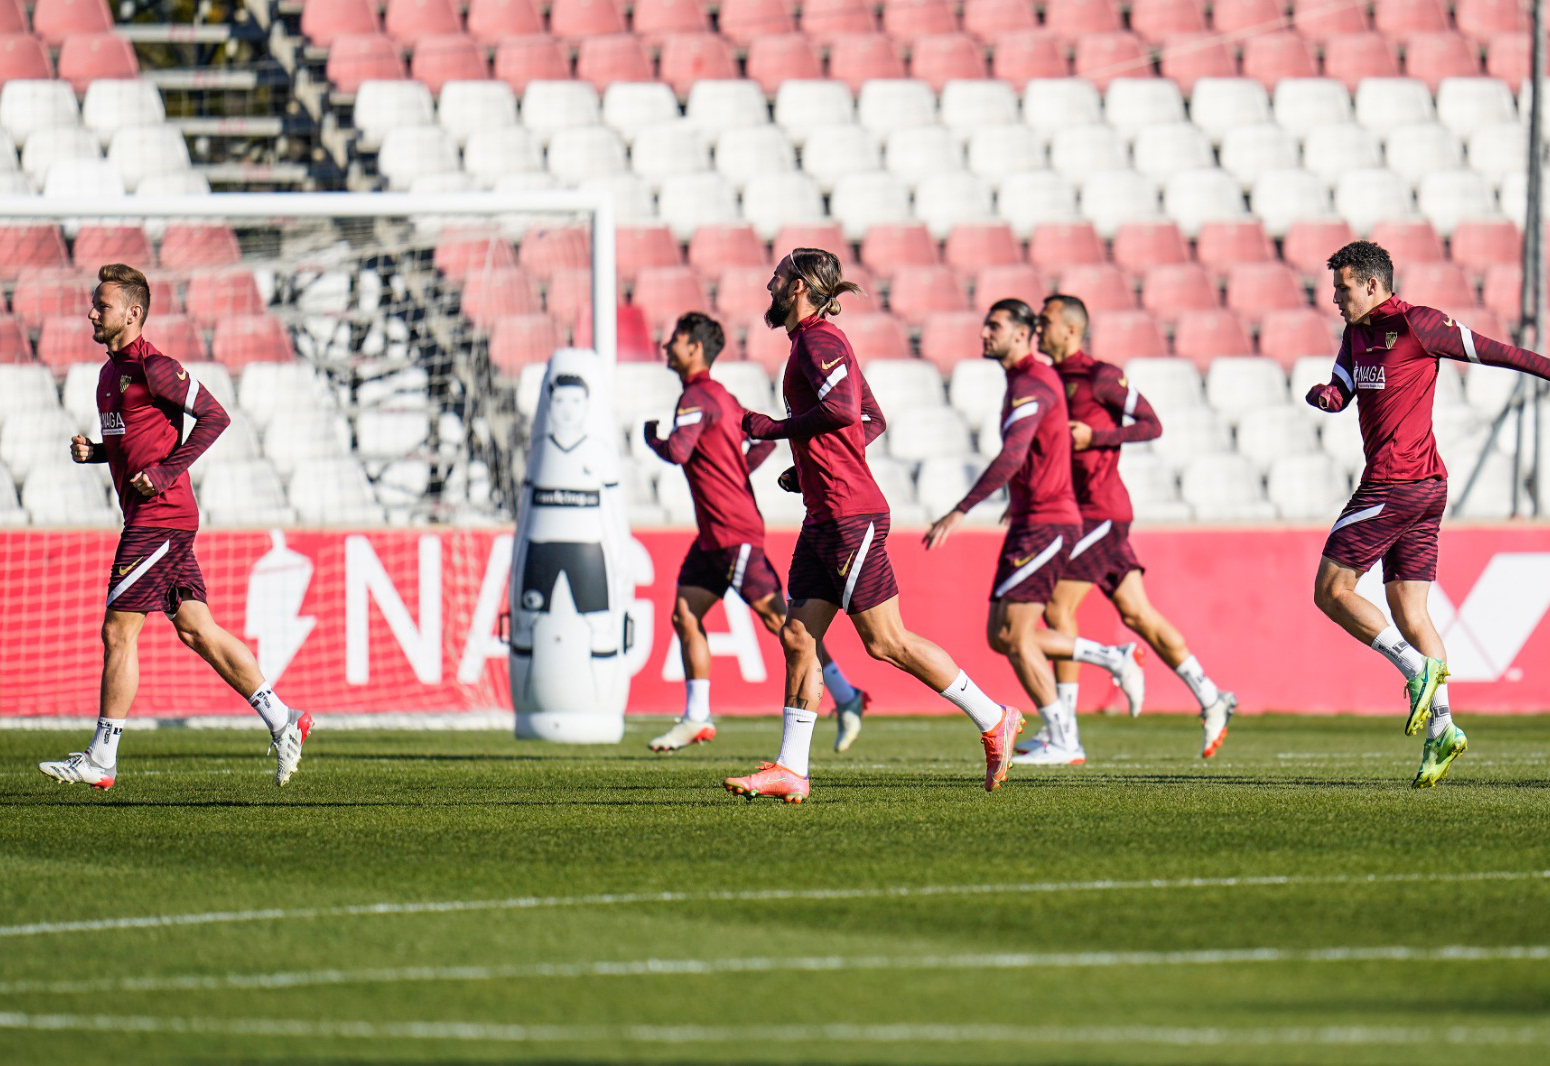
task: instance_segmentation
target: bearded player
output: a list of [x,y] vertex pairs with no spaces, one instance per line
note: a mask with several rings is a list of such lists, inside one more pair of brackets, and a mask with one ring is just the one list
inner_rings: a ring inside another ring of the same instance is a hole
[[[664,348],[667,365],[684,383],[669,437],[660,439],[656,420],[644,424],[644,441],[662,460],[683,467],[694,505],[698,534],[679,571],[672,622],[680,640],[686,687],[685,713],[671,728],[648,743],[652,750],[668,752],[715,738],[710,701],[711,652],[703,626],[704,615],[731,590],[735,590],[771,632],[778,634],[787,614],[780,581],[764,550],[764,525],[748,476],[775,449],[772,441],[761,441],[744,450],[743,408],[724,386],[712,378],[709,370],[724,347],[724,331],[718,322],[695,311],[680,317]],[[853,687],[819,644],[824,681],[836,701],[837,732],[835,751],[847,751],[860,732],[867,695]]]
[[764,318],[770,329],[785,328],[792,343],[782,383],[788,418],[777,420],[750,411],[743,416],[744,430],[755,440],[790,439],[795,459],[795,478],[808,510],[794,552],[789,575],[791,605],[780,635],[787,662],[782,741],[778,757],[747,776],[725,780],[727,790],[749,797],[766,796],[800,804],[809,794],[808,755],[822,684],[817,648],[838,612],[847,613],[869,655],[905,671],[967,713],[980,732],[986,758],[985,790],[994,792],[1004,780],[1022,722],[1020,711],[991,701],[939,646],[905,629],[898,605],[898,587],[885,549],[890,517],[886,499],[870,474],[864,448],[883,431],[884,422],[847,338],[829,319],[840,311],[839,297],[860,289],[844,279],[837,256],[826,250],[799,247],[780,261],[768,285],[772,303]]
[[[118,744],[139,684],[137,640],[149,612],[162,611],[169,617],[180,639],[208,662],[228,685],[245,697],[270,730],[277,760],[276,785],[285,785],[295,771],[312,724],[311,716],[288,708],[271,690],[248,647],[217,624],[206,603],[206,588],[193,549],[199,518],[187,470],[230,423],[224,408],[175,360],[161,353],[142,337],[151,298],[144,274],[120,263],[102,267],[89,316],[96,340],[108,349],[96,391],[103,442],[94,444],[79,434],[71,439],[71,457],[77,463],[108,463],[124,517],[124,526],[109,576],[102,636],[104,655],[97,728],[87,748],[60,761],[39,763],[39,770],[55,780],[107,789],[115,783]],[[185,419],[196,420],[185,439]]]
[[[1224,740],[1238,700],[1233,693],[1220,690],[1199,664],[1179,630],[1149,601],[1143,584],[1144,569],[1128,539],[1134,511],[1118,468],[1121,445],[1158,438],[1163,428],[1150,403],[1128,382],[1121,368],[1092,358],[1081,348],[1089,325],[1086,306],[1075,296],[1057,294],[1046,298],[1038,319],[1038,349],[1051,360],[1063,385],[1069,408],[1074,490],[1081,513],[1081,532],[1044,615],[1052,629],[1075,635],[1077,608],[1095,584],[1114,605],[1122,620],[1182,679],[1198,703],[1203,727],[1202,758],[1214,757]],[[1074,710],[1077,702],[1079,665],[1063,661],[1055,666],[1062,702]]]

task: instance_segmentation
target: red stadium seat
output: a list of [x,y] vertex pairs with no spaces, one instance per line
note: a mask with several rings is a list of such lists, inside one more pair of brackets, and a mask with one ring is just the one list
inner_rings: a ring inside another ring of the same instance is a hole
[[1272,92],[1277,82],[1285,78],[1319,77],[1319,65],[1312,43],[1302,35],[1291,31],[1279,31],[1249,37],[1242,44],[1242,74],[1259,82]]
[[105,263],[127,263],[143,271],[156,267],[155,255],[148,237],[141,227],[93,224],[80,226],[73,243],[73,258],[77,268],[93,272]]
[[1522,268],[1520,263],[1500,263],[1486,267],[1482,284],[1482,304],[1488,309],[1510,321],[1516,321],[1521,313]]
[[235,372],[253,362],[291,362],[295,357],[288,329],[277,317],[266,314],[222,318],[215,326],[211,347],[211,357]]
[[1017,264],[1025,261],[1021,248],[1009,225],[1002,223],[961,223],[952,227],[944,243],[943,259],[948,265],[961,273],[967,274],[985,266]]
[[[621,304],[616,306],[616,339],[617,357],[620,362],[660,362],[662,352],[654,340],[642,310],[630,305]],[[576,347],[591,347],[593,341],[591,304],[583,308],[574,335]]]
[[958,32],[959,27],[953,6],[945,0],[882,0],[882,30],[897,41],[912,42],[921,37]]
[[682,265],[683,259],[677,241],[665,225],[620,226],[616,233],[616,258],[618,274],[622,281],[632,281],[642,269],[656,267],[677,267]]
[[669,84],[680,98],[686,98],[694,82],[702,80],[733,80],[741,77],[730,41],[714,33],[668,35],[663,41],[659,57],[660,79]]
[[583,309],[590,309],[591,295],[591,268],[564,267],[555,270],[548,278],[545,285],[545,305],[547,312],[568,330],[574,330],[579,324]]
[[1201,34],[1196,36],[1171,38],[1161,51],[1160,68],[1162,76],[1176,82],[1185,96],[1191,93],[1196,82],[1202,78],[1234,78],[1239,76],[1238,62],[1231,48],[1216,35]]
[[1133,310],[1138,306],[1134,290],[1119,268],[1111,263],[1071,264],[1060,269],[1057,283],[1059,291],[1080,298],[1092,312]]
[[39,324],[39,336],[37,348],[37,360],[61,377],[73,363],[100,363],[103,358],[102,344],[93,339],[93,327],[82,314],[53,316]]
[[1283,259],[1306,278],[1312,279],[1322,285],[1330,276],[1325,262],[1340,248],[1355,239],[1349,224],[1342,219],[1296,221],[1290,225],[1283,239]]
[[60,49],[57,62],[58,78],[69,82],[77,94],[84,94],[91,82],[102,79],[130,79],[138,77],[140,70],[136,53],[130,42],[114,33],[74,35],[66,38]]
[[[908,336],[904,323],[894,315],[881,312],[867,312],[843,317],[842,326],[858,358],[865,362],[877,359],[899,359],[912,357]],[[759,327],[764,328],[761,320]]]
[[1458,30],[1476,42],[1484,44],[1496,35],[1505,34],[1527,33],[1529,28],[1526,6],[1521,0],[1457,0],[1454,6],[1454,14]]
[[[796,33],[796,23],[791,0],[721,0],[718,21],[719,32],[736,43],[746,47],[765,37]],[[695,4],[699,0],[687,0]]]
[[1188,359],[1203,371],[1214,358],[1248,355],[1253,352],[1252,342],[1241,321],[1232,311],[1218,309],[1189,312],[1181,315],[1175,325],[1174,338],[1174,353],[1181,358]]
[[524,366],[546,363],[564,343],[559,327],[550,316],[538,313],[524,313],[505,317],[496,321],[492,328],[489,346],[490,361],[497,373],[509,378],[517,378]]
[[1151,267],[1189,262],[1191,258],[1187,244],[1176,223],[1170,221],[1125,223],[1119,226],[1112,240],[1112,256],[1115,263],[1130,276],[1138,277]]
[[728,267],[769,267],[770,256],[750,225],[746,224],[705,225],[696,229],[690,239],[687,250],[689,264],[703,275],[713,275]]
[[1374,0],[1374,29],[1389,37],[1404,40],[1416,34],[1441,32],[1449,29],[1448,17],[1445,4],[1440,0]]
[[1427,263],[1444,261],[1447,257],[1440,239],[1430,223],[1423,219],[1404,219],[1375,222],[1369,231],[1367,239],[1379,244],[1388,252],[1395,263]]
[[1407,76],[1423,81],[1435,96],[1442,79],[1450,77],[1478,77],[1482,74],[1480,57],[1476,46],[1461,34],[1449,32],[1419,34],[1407,39],[1405,46],[1405,72]]
[[467,15],[467,31],[485,46],[494,45],[507,38],[540,34],[544,32],[543,20],[535,0],[470,0]]
[[546,34],[504,39],[497,45],[494,62],[494,78],[509,85],[520,95],[531,81],[566,80],[571,77],[570,61],[563,47],[557,39]]
[[977,307],[986,308],[1000,299],[1011,298],[1022,299],[1036,309],[1040,307],[1043,299],[1051,290],[1048,283],[1035,267],[1025,263],[984,267],[975,273],[973,280],[974,301]]
[[550,228],[530,230],[522,239],[517,250],[517,262],[539,279],[549,279],[561,268],[590,268],[590,238],[585,228],[572,226],[557,226]]
[[201,362],[209,358],[203,332],[189,315],[179,314],[157,314],[148,325],[147,333],[154,346],[164,354],[183,362]]
[[715,307],[716,313],[726,321],[743,321],[758,315],[762,315],[770,304],[767,287],[772,271],[766,266],[745,266],[727,266],[717,275]]
[[353,95],[363,81],[400,79],[407,75],[396,45],[384,34],[349,34],[337,36],[330,48],[325,70],[328,80],[340,92]]
[[957,276],[948,266],[902,266],[895,272],[890,285],[889,300],[890,312],[912,326],[921,325],[929,314],[942,311],[960,311],[969,309],[964,289]]
[[195,222],[185,223],[172,222],[168,224],[163,236],[159,255],[162,266],[169,270],[185,270],[205,267],[230,265],[239,262],[241,257],[240,245],[232,228],[224,224]]
[[1204,3],[1199,0],[1133,0],[1130,6],[1129,28],[1150,42],[1162,44],[1177,36],[1203,34],[1206,30]]
[[1491,38],[1487,45],[1486,69],[1489,76],[1497,78],[1514,87],[1524,84],[1531,76],[1531,42],[1528,33],[1500,34]]
[[113,19],[105,0],[37,0],[33,8],[32,30],[51,46],[59,46],[70,35],[110,32],[114,26]]
[[937,243],[922,223],[876,224],[868,229],[860,245],[860,258],[863,265],[880,277],[889,278],[899,266],[934,266],[940,262]]
[[0,364],[32,363],[35,357],[26,331],[17,317],[9,314],[0,314]]
[[1089,79],[1101,91],[1106,90],[1110,82],[1116,78],[1151,77],[1151,63],[1149,49],[1136,34],[1124,32],[1086,34],[1075,41],[1073,68],[1075,76]]
[[1046,276],[1059,272],[1069,265],[1081,263],[1099,263],[1105,261],[1106,256],[1102,241],[1091,222],[1043,224],[1034,229],[1029,240],[1028,259]]
[[1234,264],[1261,262],[1276,259],[1274,249],[1259,220],[1233,222],[1207,222],[1201,226],[1196,239],[1196,260],[1220,277]]
[[303,34],[314,47],[327,48],[341,34],[374,34],[382,30],[374,0],[305,0],[301,11],[300,28]]
[[992,45],[1012,34],[1037,29],[1038,24],[1031,4],[1006,0],[965,0],[962,11],[963,29],[988,45]]
[[[168,277],[154,273],[148,273],[147,280],[149,285],[152,311],[159,317],[164,314],[181,314],[185,311],[182,295],[178,284]],[[90,276],[95,278],[95,271],[90,271]]]
[[[771,375],[781,375],[790,356],[790,341],[783,330],[770,330],[763,321],[760,315],[742,323],[744,338],[741,348],[742,358],[760,365]],[[848,320],[845,327],[848,337],[852,336],[853,323]]]
[[651,60],[642,39],[632,34],[626,33],[582,38],[577,43],[576,75],[578,79],[589,82],[601,93],[607,86],[616,82],[649,82],[655,80]]
[[1091,316],[1086,352],[1094,358],[1120,364],[1137,357],[1159,357],[1168,355],[1167,344],[1155,319],[1147,312],[1136,310],[1094,312]]
[[1084,36],[1116,32],[1122,29],[1119,7],[1113,0],[1049,0],[1045,7],[1043,26],[1047,29],[1073,41]]
[[1216,309],[1221,306],[1216,284],[1204,268],[1195,263],[1156,265],[1145,272],[1141,286],[1141,306],[1164,323],[1172,323],[1184,312]]
[[476,80],[487,80],[490,74],[483,47],[470,35],[460,33],[420,38],[415,45],[411,63],[411,74],[413,78],[426,84],[434,96],[439,96],[442,87],[449,81]]
[[1514,324],[1520,320],[1516,313],[1506,318],[1489,309],[1477,307],[1466,311],[1468,319],[1465,324],[1477,337],[1482,336],[1508,343],[1517,343],[1514,339]]
[[1324,42],[1324,75],[1337,80],[1352,92],[1362,79],[1378,77],[1396,77],[1400,74],[1394,42],[1381,34],[1371,32],[1333,36]]
[[1461,221],[1455,229],[1449,243],[1451,260],[1473,275],[1483,275],[1490,266],[1503,263],[1517,263],[1521,262],[1522,240],[1521,233],[1512,221],[1506,219]]
[[747,77],[756,82],[767,95],[773,97],[782,83],[788,80],[818,80],[824,77],[823,61],[812,39],[800,32],[756,37],[747,46],[745,68]]
[[837,256],[845,273],[853,272],[855,264],[849,250],[850,246],[838,224],[818,223],[810,225],[789,225],[781,227],[772,243],[772,253],[775,263],[795,248],[809,247],[829,250]]
[[54,69],[47,49],[42,40],[31,34],[21,33],[0,36],[0,83],[18,79],[45,80],[54,78]]
[[1285,4],[1280,0],[1215,0],[1212,4],[1212,27],[1219,34],[1235,34],[1248,32],[1263,33],[1289,26]]
[[835,37],[831,43],[829,55],[829,75],[832,79],[844,82],[855,93],[859,93],[863,82],[874,79],[897,79],[906,77],[904,64],[893,41],[883,34],[851,34]]
[[537,281],[517,266],[470,274],[465,280],[461,298],[461,312],[480,329],[492,329],[499,320],[506,316],[536,314],[543,309]]
[[187,312],[202,326],[212,326],[221,319],[233,315],[264,314],[265,304],[252,272],[239,270],[227,272],[199,271],[189,279],[186,295]]
[[1033,29],[1012,32],[992,40],[992,76],[1011,83],[1020,91],[1032,78],[1061,78],[1069,76],[1070,68],[1065,40],[1044,30]]
[[642,269],[635,281],[631,298],[631,305],[640,309],[644,314],[653,334],[661,334],[664,328],[670,328],[682,314],[692,311],[708,312],[711,306],[704,286],[691,267],[681,266],[651,267]]
[[1364,4],[1350,4],[1332,3],[1328,0],[1292,0],[1293,27],[1300,34],[1313,41],[1322,42],[1333,36],[1356,33],[1364,33],[1372,28]]
[[485,271],[514,267],[517,261],[511,242],[484,232],[449,229],[441,232],[437,237],[433,255],[433,265],[437,270],[454,279]]
[[387,0],[384,27],[387,35],[404,48],[410,47],[424,37],[461,33],[463,29],[462,21],[452,0]]
[[922,326],[919,340],[920,356],[938,367],[947,375],[958,362],[983,359],[982,331],[984,327],[982,315],[976,311],[940,312],[928,316]]
[[26,33],[30,31],[29,21],[21,0],[0,0],[0,34]]
[[864,267],[842,258],[842,262],[845,279],[858,285],[862,291],[854,294],[848,294],[840,299],[846,314],[863,314],[881,311],[883,306],[877,281]]
[[0,224],[0,281],[14,281],[23,270],[38,268],[63,268],[69,266],[70,260],[59,228],[51,224]]
[[1412,304],[1428,306],[1451,313],[1466,311],[1478,305],[1474,291],[1460,266],[1450,262],[1404,264],[1396,269],[1395,294]]
[[[668,33],[691,32],[703,32],[711,28],[700,0],[635,0],[631,23],[634,32],[647,38],[655,38]],[[728,32],[726,23],[729,10],[737,19],[739,7],[747,4],[749,0],[723,0],[721,7],[722,32],[737,38]],[[774,0],[775,4],[784,5],[785,0]]]
[[1321,310],[1312,308],[1285,309],[1267,312],[1261,320],[1258,340],[1259,354],[1275,360],[1284,367],[1290,368],[1297,359],[1306,356],[1333,356],[1338,349],[1342,322],[1332,309],[1327,307]]
[[84,320],[91,305],[95,279],[69,268],[28,267],[19,272],[11,298],[11,310],[30,329],[37,329],[45,319],[57,316],[78,316]]
[[950,33],[914,39],[909,67],[910,76],[927,82],[939,94],[949,80],[981,80],[987,77],[987,65],[983,46],[970,35],[962,33]]
[[593,36],[617,34],[628,31],[621,5],[615,0],[553,0],[550,9],[550,32],[560,38],[574,41]]
[[1225,306],[1247,322],[1256,323],[1270,310],[1295,309],[1309,306],[1308,295],[1295,271],[1281,262],[1262,263],[1244,263],[1233,266],[1228,272],[1225,294]]
[[853,0],[803,0],[800,25],[802,32],[823,43],[829,43],[839,36],[854,34],[870,34],[878,30],[878,24],[871,6],[857,3]]

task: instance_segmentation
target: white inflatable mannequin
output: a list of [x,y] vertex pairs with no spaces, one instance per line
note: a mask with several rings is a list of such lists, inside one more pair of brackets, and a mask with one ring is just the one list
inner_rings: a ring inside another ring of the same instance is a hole
[[510,591],[511,631],[510,678],[517,736],[567,743],[616,743],[622,739],[629,678],[626,654],[632,642],[632,621],[627,609],[635,593],[627,563],[630,538],[618,477],[618,435],[613,418],[611,377],[601,359],[589,350],[563,349],[551,358],[535,419],[514,544]]

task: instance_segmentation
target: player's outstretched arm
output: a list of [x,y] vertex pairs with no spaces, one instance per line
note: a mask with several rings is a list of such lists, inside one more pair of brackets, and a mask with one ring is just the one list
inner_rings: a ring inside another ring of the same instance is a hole
[[137,476],[146,478],[154,490],[153,495],[165,492],[214,442],[230,423],[230,419],[223,407],[207,389],[202,388],[175,359],[158,355],[147,359],[145,364],[147,384],[154,398],[176,404],[197,421],[182,444],[163,460],[148,467]]
[[1003,422],[1001,449],[967,494],[954,508],[953,512],[965,515],[974,507],[1010,481],[1026,460],[1034,439],[1036,430],[1050,406],[1041,399],[1034,395],[1014,408]]
[[779,421],[755,412],[745,412],[742,422],[744,431],[749,437],[759,440],[788,439],[804,440],[860,422],[863,416],[860,390],[856,384],[863,381],[854,360],[842,343],[820,342],[801,349],[795,356],[797,367],[806,379],[818,401],[810,411]]
[[73,461],[78,464],[91,463],[103,463],[107,461],[105,449],[102,444],[88,441],[82,434],[76,434],[71,439],[71,456]]
[[1466,326],[1432,308],[1416,307],[1407,316],[1416,336],[1428,352],[1437,356],[1484,365],[1509,368],[1550,381],[1550,360],[1530,350],[1521,348],[1474,333]]
[[646,444],[662,459],[675,465],[683,465],[693,453],[701,435],[715,417],[710,405],[698,405],[686,394],[680,401],[675,413],[673,428],[668,437],[664,439],[658,437],[656,420],[646,423],[644,428]]
[[1094,397],[1111,413],[1117,424],[1115,428],[1092,428],[1089,447],[1114,447],[1127,443],[1148,441],[1161,437],[1162,429],[1160,419],[1152,406],[1140,392],[1131,385],[1120,369],[1104,367],[1094,382]]

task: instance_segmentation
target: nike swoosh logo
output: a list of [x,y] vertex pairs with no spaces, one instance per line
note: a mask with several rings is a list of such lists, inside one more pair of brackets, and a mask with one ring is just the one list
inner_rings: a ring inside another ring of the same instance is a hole
[[854,550],[844,563],[838,569],[839,576],[843,577],[847,576],[849,570],[855,556]]
[[117,575],[121,577],[125,576],[137,566],[141,560],[138,559],[133,562],[117,569]]
[[1013,562],[1014,567],[1020,567],[1026,564],[1030,561],[1035,558],[1036,553],[1034,553],[1019,559],[1014,559]]
[[698,406],[694,407],[690,407],[678,408],[676,412],[678,414],[685,414],[703,410]]
[[1454,321],[1450,318],[1445,318],[1443,325],[1450,328],[1455,325]]
[[843,360],[844,356],[841,356],[828,363],[821,363],[821,369],[823,372],[827,372]]
[[1035,401],[1038,398],[1034,396],[1027,396],[1012,401],[1010,405],[1011,407],[1015,408],[1027,403]]
[[187,379],[188,375],[186,371],[180,371],[176,373],[176,378],[179,380],[183,380]]

